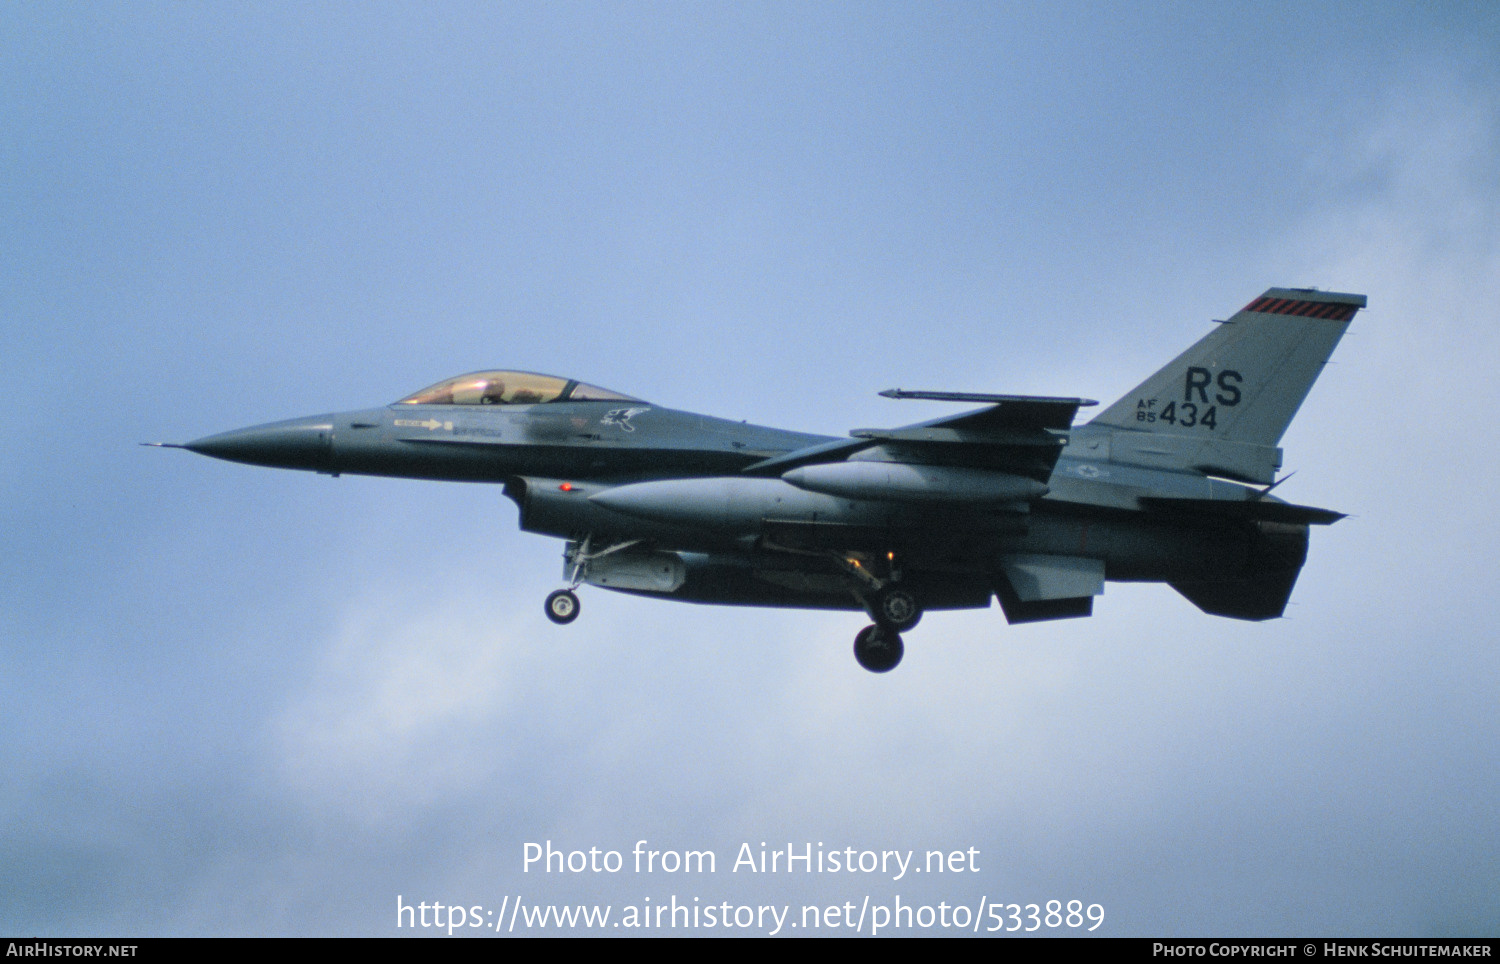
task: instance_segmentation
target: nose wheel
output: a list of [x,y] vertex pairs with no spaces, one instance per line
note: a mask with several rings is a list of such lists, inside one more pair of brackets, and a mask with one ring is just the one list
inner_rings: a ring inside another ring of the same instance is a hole
[[550,593],[545,599],[545,611],[548,618],[556,624],[563,625],[570,623],[576,619],[580,610],[580,603],[576,593],[569,589],[561,589]]
[[865,628],[856,636],[854,644],[854,654],[857,661],[864,669],[874,673],[884,673],[896,668],[904,654],[904,644],[898,632],[875,623]]

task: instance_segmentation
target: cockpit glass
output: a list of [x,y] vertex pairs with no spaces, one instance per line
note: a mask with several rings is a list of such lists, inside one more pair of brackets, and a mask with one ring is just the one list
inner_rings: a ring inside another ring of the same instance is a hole
[[525,372],[505,371],[486,371],[463,375],[446,380],[400,400],[399,404],[460,405],[538,404],[561,401],[615,400],[640,401],[623,394],[553,376]]
[[603,388],[578,382],[567,396],[568,401],[590,401],[595,400],[640,402],[639,399]]

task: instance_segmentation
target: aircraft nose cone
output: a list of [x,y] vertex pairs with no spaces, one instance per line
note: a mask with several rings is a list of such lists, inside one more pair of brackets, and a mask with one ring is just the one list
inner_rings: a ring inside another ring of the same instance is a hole
[[197,453],[225,460],[262,466],[328,471],[331,467],[333,424],[330,418],[303,418],[268,424],[216,434],[187,443],[184,448]]

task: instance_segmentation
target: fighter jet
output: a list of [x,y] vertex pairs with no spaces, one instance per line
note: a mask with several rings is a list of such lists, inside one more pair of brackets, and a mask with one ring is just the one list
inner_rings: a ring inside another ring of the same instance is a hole
[[1164,581],[1206,613],[1247,621],[1281,617],[1307,553],[1310,526],[1334,523],[1341,513],[1285,502],[1272,495],[1282,463],[1280,439],[1365,297],[1306,289],[1271,288],[1087,423],[1073,425],[1078,409],[1098,403],[1080,398],[891,389],[886,398],[961,403],[980,407],[898,428],[853,430],[846,439],[803,434],[675,410],[569,378],[504,369],[456,376],[383,407],[296,419],[217,434],[175,447],[234,462],[318,472],[496,483],[518,505],[521,529],[565,540],[562,586],[546,597],[545,614],[560,625],[578,618],[580,585],[695,603],[863,611],[871,621],[854,639],[854,657],[867,671],[889,672],[904,656],[903,637],[927,611],[1000,607],[1010,624],[1089,616],[1106,582]]

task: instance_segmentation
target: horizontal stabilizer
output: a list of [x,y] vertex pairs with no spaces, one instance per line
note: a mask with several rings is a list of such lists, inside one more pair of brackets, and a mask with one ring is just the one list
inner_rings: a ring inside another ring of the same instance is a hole
[[1188,513],[1200,516],[1213,516],[1225,519],[1283,523],[1297,525],[1328,525],[1345,518],[1346,514],[1325,509],[1265,499],[1249,500],[1197,499],[1144,496],[1139,499],[1142,507],[1152,511]]

